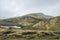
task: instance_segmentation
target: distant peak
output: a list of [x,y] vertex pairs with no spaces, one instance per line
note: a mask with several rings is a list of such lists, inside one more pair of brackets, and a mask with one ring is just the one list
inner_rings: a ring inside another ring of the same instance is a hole
[[27,15],[29,15],[40,16],[47,18],[52,18],[52,16],[46,15],[42,13],[31,13]]

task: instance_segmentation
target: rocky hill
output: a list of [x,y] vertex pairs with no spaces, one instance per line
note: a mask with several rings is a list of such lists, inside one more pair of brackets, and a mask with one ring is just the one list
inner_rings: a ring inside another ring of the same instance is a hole
[[60,16],[56,17],[48,16],[41,13],[30,13],[32,14],[28,14],[23,16],[12,18],[1,20],[0,22],[1,26],[2,24],[5,25],[10,25],[8,26],[13,25],[18,25],[23,27],[21,28],[32,29],[40,29],[38,30],[42,29],[40,30],[46,30],[46,29],[55,31],[56,30],[60,30],[59,27],[60,29]]
[[0,24],[9,25],[20,25],[26,27],[31,27],[38,23],[42,21],[45,22],[50,18],[53,16],[48,16],[41,13],[30,13],[32,14],[28,14],[23,16],[12,18],[5,19],[0,21]]

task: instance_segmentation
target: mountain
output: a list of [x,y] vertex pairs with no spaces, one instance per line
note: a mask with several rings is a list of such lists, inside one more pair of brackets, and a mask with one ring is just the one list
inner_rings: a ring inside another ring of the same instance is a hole
[[12,18],[5,19],[0,21],[0,24],[7,25],[19,25],[25,27],[31,27],[36,24],[42,21],[45,22],[50,18],[52,17],[50,15],[49,17],[41,13],[30,13],[32,14],[28,14],[23,16]]
[[[33,13],[33,14],[28,14],[28,15],[20,16],[21,17],[9,18],[9,19],[0,20],[0,26],[3,25],[5,26],[6,25],[8,27],[12,25],[16,25],[20,27],[21,26],[22,28],[21,29],[15,29],[15,28],[13,28],[13,26],[12,26],[12,28],[7,29],[7,28],[0,28],[0,38],[1,40],[10,40],[11,39],[11,40],[20,40],[21,39],[21,40],[28,40],[29,38],[31,40],[33,39],[33,40],[39,40],[42,39],[42,40],[46,39],[46,40],[50,39],[53,40],[53,39],[60,39],[60,16],[57,16],[57,17],[51,17],[49,16],[49,18],[46,15],[44,16],[44,14],[36,13],[35,14]],[[16,27],[16,26],[14,26],[14,27]],[[45,16],[46,16],[46,17]],[[25,30],[24,29],[25,29]]]
[[30,15],[41,16],[47,18],[52,18],[54,16],[49,16],[42,13],[32,13],[28,15]]

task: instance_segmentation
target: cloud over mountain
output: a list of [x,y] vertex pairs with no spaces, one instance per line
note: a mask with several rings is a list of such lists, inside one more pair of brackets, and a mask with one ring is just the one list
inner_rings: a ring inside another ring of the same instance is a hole
[[0,0],[0,15],[3,19],[3,17],[6,18],[18,16],[20,16],[30,13],[35,12],[33,13],[38,12],[42,12],[48,15],[56,16],[60,15],[60,10],[59,12],[60,8],[59,10],[60,6],[60,0]]

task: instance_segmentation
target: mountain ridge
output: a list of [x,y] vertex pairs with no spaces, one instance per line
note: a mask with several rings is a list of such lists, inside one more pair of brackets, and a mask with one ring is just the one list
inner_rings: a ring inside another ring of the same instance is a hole
[[[57,17],[52,17],[50,16],[48,17],[46,15],[44,16],[44,14],[41,13],[41,14],[40,13],[31,13],[31,14],[28,14],[20,17],[15,17],[15,18],[8,18],[8,19],[5,19],[0,21],[0,24],[5,24],[5,25],[13,25],[14,24],[15,25],[16,24],[16,25],[19,25],[22,26],[22,28],[26,28],[26,29],[41,29],[42,28],[42,29],[47,29],[49,27],[50,28],[51,27],[51,24],[50,23],[53,23],[52,25],[54,25],[55,26],[55,24],[53,24],[57,22],[57,20],[60,20],[60,16]],[[58,27],[58,24],[60,23],[59,21],[57,25]],[[53,21],[51,21],[52,19]],[[54,20],[56,20],[56,22]],[[40,16],[40,15],[42,15]],[[53,19],[55,19],[53,20]],[[54,21],[54,23],[53,22]],[[46,16],[46,17],[45,17]],[[52,28],[51,29],[52,29]]]

